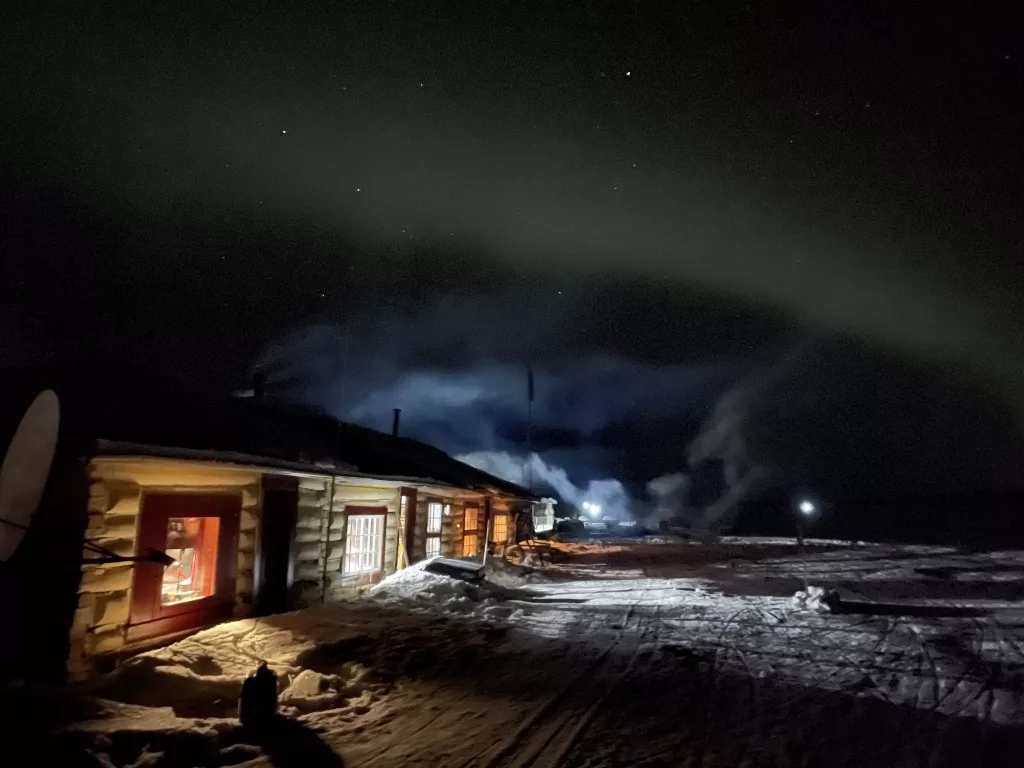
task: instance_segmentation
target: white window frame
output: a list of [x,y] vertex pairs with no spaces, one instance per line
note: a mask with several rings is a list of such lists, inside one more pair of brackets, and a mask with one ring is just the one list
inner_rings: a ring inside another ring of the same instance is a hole
[[357,575],[377,573],[382,570],[384,549],[386,514],[353,514],[348,517],[342,573],[346,575]]
[[444,506],[441,502],[431,501],[427,505],[427,526],[426,533],[429,535],[440,535],[442,528],[442,523]]
[[445,513],[449,512],[450,506],[438,501],[427,501],[427,522],[425,546],[425,558],[441,556],[441,535]]
[[438,557],[440,554],[441,543],[440,536],[429,536],[426,540],[426,558]]

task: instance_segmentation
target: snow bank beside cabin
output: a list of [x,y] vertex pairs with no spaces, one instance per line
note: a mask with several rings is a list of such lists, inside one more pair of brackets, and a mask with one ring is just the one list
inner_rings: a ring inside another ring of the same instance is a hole
[[[407,610],[435,611],[439,609],[478,616],[486,620],[497,621],[508,619],[518,612],[516,607],[505,604],[510,591],[532,584],[547,581],[544,577],[529,568],[494,559],[488,561],[481,580],[473,582],[425,570],[432,560],[417,563],[388,577],[368,591],[365,598],[385,604],[396,604]],[[474,562],[471,558],[465,562]]]
[[[426,567],[439,558],[431,558],[414,564],[389,576],[370,589],[367,594],[375,599],[398,598],[424,600],[437,603],[460,602],[467,600],[477,602],[491,597],[502,589],[516,589],[527,585],[547,581],[544,577],[532,569],[497,559],[490,559],[485,566],[482,580],[473,582],[429,571]],[[462,558],[464,562],[476,562],[469,558]]]
[[[501,559],[492,558],[487,561],[484,571],[484,580],[491,584],[510,589],[518,588],[530,584],[543,583],[549,581],[545,576],[527,565],[516,565]],[[537,562],[538,558],[534,553],[528,553],[529,562]]]
[[172,707],[180,717],[234,717],[243,680],[264,660],[277,678],[285,713],[311,709],[363,707],[384,689],[369,669],[353,660],[353,651],[371,642],[366,627],[354,626],[344,611],[333,607],[307,610],[255,620],[249,619],[222,624],[168,645],[131,658],[96,686],[95,693],[105,698],[146,707]]

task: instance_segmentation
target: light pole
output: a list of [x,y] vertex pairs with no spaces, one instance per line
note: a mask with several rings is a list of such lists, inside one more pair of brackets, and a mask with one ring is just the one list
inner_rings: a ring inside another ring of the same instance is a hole
[[798,550],[802,555],[804,543],[804,521],[812,518],[817,512],[817,506],[814,502],[807,498],[801,498],[795,504],[797,524],[797,536]]
[[801,565],[802,576],[805,592],[809,589],[808,584],[806,563],[804,557],[804,522],[814,517],[818,511],[818,507],[816,503],[806,496],[794,498],[793,503],[797,525],[798,558]]

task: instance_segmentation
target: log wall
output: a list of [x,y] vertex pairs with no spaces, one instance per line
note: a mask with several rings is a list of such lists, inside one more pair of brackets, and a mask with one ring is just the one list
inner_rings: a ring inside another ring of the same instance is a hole
[[[390,484],[373,485],[372,480],[355,484],[322,476],[299,478],[296,530],[292,546],[292,589],[289,600],[293,608],[352,597],[397,569],[400,489]],[[141,506],[144,491],[237,492],[242,498],[235,589],[235,618],[251,616],[255,555],[258,550],[262,470],[227,466],[209,463],[168,459],[100,457],[90,463],[87,538],[121,555],[135,555]],[[68,670],[71,680],[84,680],[93,674],[100,659],[118,654],[126,648],[126,631],[131,619],[133,565],[132,564],[83,565],[77,608],[71,630]],[[488,506],[484,497],[454,497],[437,488],[418,486],[411,563],[425,558],[428,503],[436,501],[450,506],[451,514],[442,516],[441,555],[462,558],[464,509],[468,503],[479,508],[479,553],[485,545]],[[378,574],[346,575],[343,569],[348,507],[381,507],[385,513],[383,568]],[[495,512],[510,511],[510,504],[495,499],[490,508]]]
[[299,479],[296,529],[292,544],[293,582],[290,600],[292,607],[298,608],[321,601],[324,569],[324,546],[322,542],[329,536],[329,479],[321,477]]
[[[358,485],[336,482],[333,496],[333,509],[321,540],[321,557],[326,559],[326,580],[325,600],[335,600],[353,596],[382,578],[395,572],[398,552],[398,515],[400,500],[400,491],[398,487],[379,487]],[[373,576],[363,575],[352,576],[343,573],[344,544],[348,517],[346,513],[346,507],[383,507],[385,517],[383,571]]]
[[[129,460],[96,458],[89,465],[89,496],[86,538],[120,555],[135,556],[143,491],[149,490],[165,492],[178,491],[240,492],[242,499],[235,592],[237,617],[247,616],[251,610],[254,555],[258,537],[259,473],[222,469],[194,462],[148,459]],[[120,652],[126,645],[126,630],[129,623],[132,597],[133,565],[129,563],[83,564],[78,593],[78,603],[71,629],[68,675],[71,680],[83,680],[93,675],[98,658]],[[96,557],[94,552],[83,549],[83,558]]]

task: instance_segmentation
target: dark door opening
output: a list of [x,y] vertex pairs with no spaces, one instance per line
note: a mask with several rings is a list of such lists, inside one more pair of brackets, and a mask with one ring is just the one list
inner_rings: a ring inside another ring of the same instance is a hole
[[259,554],[255,579],[254,611],[256,616],[266,616],[287,611],[289,590],[294,580],[293,575],[292,545],[297,523],[298,485],[296,478],[264,477]]

